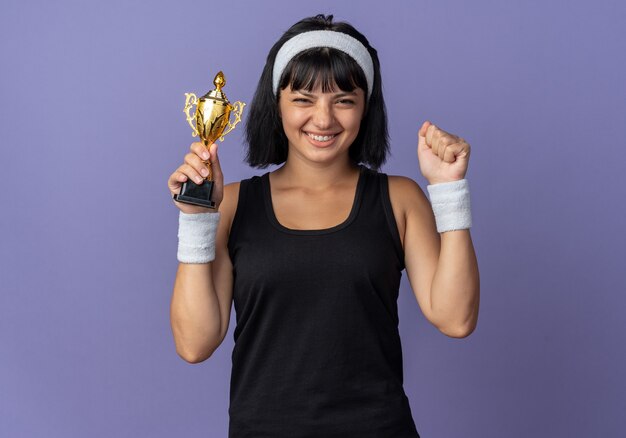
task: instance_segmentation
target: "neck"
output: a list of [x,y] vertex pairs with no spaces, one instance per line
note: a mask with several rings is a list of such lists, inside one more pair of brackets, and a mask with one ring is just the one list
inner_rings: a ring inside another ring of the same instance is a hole
[[353,163],[346,154],[346,160],[334,161],[331,163],[318,163],[288,158],[284,165],[274,172],[274,179],[292,186],[308,187],[306,188],[324,190],[338,183],[344,182],[348,179],[353,178],[358,171],[358,166]]

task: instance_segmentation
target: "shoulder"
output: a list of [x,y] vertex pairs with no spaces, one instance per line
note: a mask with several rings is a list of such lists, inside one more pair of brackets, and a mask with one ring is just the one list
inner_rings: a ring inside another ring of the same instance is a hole
[[404,176],[388,175],[389,198],[400,234],[403,245],[405,233],[407,229],[413,226],[422,227],[422,226],[429,227],[433,215],[430,203],[423,189],[412,179]]
[[396,204],[406,210],[423,207],[430,204],[422,188],[412,179],[404,176],[392,175],[388,176],[389,193],[392,204]]
[[256,175],[251,177],[224,185],[223,194],[223,198],[219,208],[221,215],[220,221],[225,223],[227,226],[228,232],[230,235],[230,230],[236,215],[240,196],[250,190],[257,191],[260,189],[262,182],[262,176]]
[[221,215],[221,222],[223,222],[230,234],[230,230],[237,208],[241,183],[240,181],[231,183],[225,185],[224,188],[223,198],[219,208]]
[[393,188],[394,190],[408,193],[412,192],[421,191],[421,189],[417,183],[412,179],[408,177],[396,175],[388,175],[390,190]]

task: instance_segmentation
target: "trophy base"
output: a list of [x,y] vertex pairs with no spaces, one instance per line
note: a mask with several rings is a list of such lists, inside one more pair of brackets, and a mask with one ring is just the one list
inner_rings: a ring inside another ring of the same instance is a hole
[[214,181],[204,180],[202,184],[199,185],[190,180],[186,180],[182,185],[180,193],[173,195],[173,199],[179,202],[196,205],[212,209],[214,209],[216,205],[214,201],[211,201],[211,196],[214,184]]

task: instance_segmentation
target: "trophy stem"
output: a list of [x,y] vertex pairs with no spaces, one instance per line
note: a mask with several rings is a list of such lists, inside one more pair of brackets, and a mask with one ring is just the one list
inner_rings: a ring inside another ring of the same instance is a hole
[[[213,181],[213,174],[210,158],[207,160],[203,160],[204,164],[205,164],[208,171],[208,174],[206,178],[205,176],[205,180],[209,181]],[[206,142],[204,142],[205,146],[207,148],[207,152],[209,149],[209,144],[208,146]]]

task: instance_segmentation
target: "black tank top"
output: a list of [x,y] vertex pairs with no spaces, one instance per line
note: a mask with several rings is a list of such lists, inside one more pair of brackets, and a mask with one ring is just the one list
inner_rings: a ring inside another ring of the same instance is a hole
[[387,175],[361,167],[354,202],[348,218],[339,225],[324,230],[293,230],[280,225],[273,211],[268,173],[241,181],[238,205],[232,225],[228,245],[234,276],[233,297],[236,314],[229,408],[229,438],[298,438],[371,437],[398,438],[419,437],[403,387],[402,351],[398,328],[397,300],[404,258],[399,235],[389,200]]

